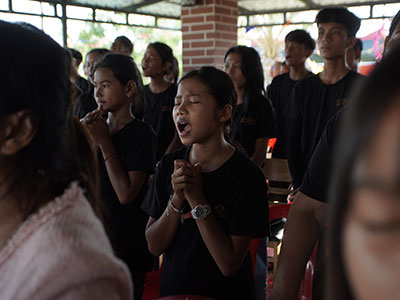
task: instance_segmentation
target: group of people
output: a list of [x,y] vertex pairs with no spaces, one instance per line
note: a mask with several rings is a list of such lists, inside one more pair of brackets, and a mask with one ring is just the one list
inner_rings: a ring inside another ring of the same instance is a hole
[[[289,71],[276,77],[265,90],[262,64],[257,50],[244,46],[234,46],[226,51],[224,71],[208,65],[186,73],[178,80],[178,64],[171,48],[162,42],[149,43],[141,63],[142,74],[130,55],[134,45],[125,37],[118,37],[110,49],[94,49],[86,54],[84,68],[88,82],[78,74],[77,67],[83,58],[75,50],[62,48],[44,33],[29,25],[0,22],[0,34],[9,44],[0,50],[6,58],[1,83],[5,94],[0,106],[0,293],[6,299],[142,299],[145,276],[163,254],[160,296],[191,294],[220,299],[265,299],[265,279],[261,287],[261,296],[257,293],[249,251],[252,238],[265,238],[269,234],[267,186],[261,167],[266,156],[266,144],[269,137],[278,137],[273,156],[288,159],[296,195],[287,221],[279,267],[270,299],[295,299],[305,265],[316,242],[327,224],[331,236],[327,244],[320,242],[320,263],[315,276],[315,298],[343,299],[391,296],[398,291],[397,285],[399,210],[396,196],[397,190],[398,105],[397,70],[400,64],[396,50],[399,14],[394,18],[386,45],[384,58],[367,79],[351,69],[349,50],[355,48],[360,19],[344,8],[328,8],[320,11],[316,19],[319,33],[317,43],[324,61],[324,71],[315,75],[305,68],[305,60],[314,52],[315,42],[304,29],[292,31],[285,38],[285,55]],[[150,77],[150,83],[144,87],[141,76]],[[328,205],[333,209],[329,217],[324,218]],[[330,173],[335,174],[329,191]],[[374,278],[375,271],[383,278]]]

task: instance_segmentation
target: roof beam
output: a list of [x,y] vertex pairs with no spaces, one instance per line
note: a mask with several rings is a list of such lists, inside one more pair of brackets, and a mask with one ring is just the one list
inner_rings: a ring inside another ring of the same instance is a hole
[[123,10],[134,11],[142,7],[147,6],[161,2],[163,2],[163,0],[144,0],[144,1],[128,6],[123,8]]
[[299,1],[305,4],[307,8],[312,9],[314,9],[317,5],[312,1],[314,0],[301,0]]

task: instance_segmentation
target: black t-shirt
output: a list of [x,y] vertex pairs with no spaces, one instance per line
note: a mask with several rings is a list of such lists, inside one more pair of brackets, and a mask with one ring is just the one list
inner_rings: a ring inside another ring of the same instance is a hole
[[[200,234],[195,220],[189,219],[179,224],[174,240],[165,252],[161,280],[160,296],[176,294],[195,294],[220,299],[254,299],[254,282],[250,257],[248,253],[238,273],[231,277],[224,277],[209,252]],[[203,174],[203,189],[205,197],[213,209],[213,213],[224,232],[230,235],[251,235],[255,237],[266,236],[269,232],[267,190],[265,179],[260,169],[240,152],[236,150],[234,154],[217,170]],[[188,159],[190,146],[173,153],[165,155],[157,166],[153,181],[142,207],[149,215],[156,219],[160,218],[166,208],[172,190],[171,177],[176,159]],[[189,204],[185,204],[185,210],[189,211]]]
[[[117,256],[127,263],[131,271],[136,272],[142,272],[147,271],[151,268],[152,258],[147,248],[147,244],[145,238],[145,228],[148,220],[148,216],[140,207],[147,191],[147,184],[148,180],[146,180],[136,198],[132,203],[125,205],[121,205],[109,178],[101,153],[99,153],[99,166],[101,189],[101,198],[105,207],[105,219],[106,227],[109,232],[109,236]],[[154,172],[155,162],[155,136],[150,126],[143,122],[135,119],[124,127],[119,131],[111,136],[113,142],[123,166],[126,171],[144,171],[150,174]]]
[[331,176],[334,158],[334,152],[336,144],[336,139],[338,135],[342,119],[346,109],[341,109],[328,123],[324,131],[316,148],[308,165],[300,190],[304,194],[312,198],[322,202],[327,202],[327,197]]
[[288,141],[288,158],[289,166],[292,176],[295,189],[300,186],[309,161],[324,129],[329,119],[338,111],[347,104],[349,96],[363,76],[351,70],[345,77],[335,84],[329,85],[322,82],[318,74],[304,79],[295,85],[289,104]]
[[93,86],[89,84],[89,88],[86,93],[83,93],[78,96],[74,104],[73,111],[73,115],[77,117],[79,119],[81,119],[86,116],[86,114],[96,109],[97,109],[98,106],[93,95],[94,95],[94,90]]
[[74,83],[78,91],[78,95],[83,94],[88,92],[90,88],[90,84],[89,81],[80,76],[79,77],[75,83]]
[[[290,98],[291,93],[295,84],[300,81],[292,80],[290,77],[289,72],[282,74],[275,77],[270,84],[267,89],[267,94],[271,101],[272,105],[274,109],[276,130],[276,135],[277,139],[273,150],[272,157],[276,158],[287,159],[287,133],[288,111],[288,105]],[[312,76],[314,74],[310,72],[306,77]]]
[[275,136],[275,130],[271,105],[267,99],[261,95],[256,98],[252,99],[254,107],[252,112],[245,108],[245,104],[240,104],[236,106],[233,119],[232,126],[231,135],[234,141],[239,143],[246,151],[246,152],[250,158],[255,150],[255,143],[257,138],[269,138]]
[[144,118],[144,121],[152,127],[156,135],[157,145],[157,161],[161,159],[173,139],[175,132],[175,127],[172,116],[172,110],[174,106],[174,101],[177,91],[177,86],[173,84],[168,89],[161,93],[157,94],[153,93],[148,84],[144,87],[146,99]]

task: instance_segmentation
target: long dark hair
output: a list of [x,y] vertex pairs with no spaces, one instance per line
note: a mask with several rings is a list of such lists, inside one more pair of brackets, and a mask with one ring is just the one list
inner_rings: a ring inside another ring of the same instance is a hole
[[241,59],[241,70],[243,74],[246,79],[245,93],[244,98],[244,111],[251,115],[255,113],[258,106],[254,105],[254,101],[258,101],[261,97],[265,97],[264,78],[263,68],[260,57],[257,51],[250,47],[240,45],[229,48],[225,55],[224,60],[225,61],[230,53],[236,53],[240,55]]
[[[0,103],[0,116],[7,116],[23,110],[29,110],[37,119],[36,132],[31,142],[14,156],[17,166],[13,166],[12,174],[7,181],[11,193],[21,195],[20,200],[21,210],[25,219],[55,197],[62,194],[72,181],[77,180],[84,189],[91,203],[95,205],[97,200],[96,191],[96,177],[93,177],[91,167],[86,167],[81,164],[81,160],[93,161],[93,153],[88,142],[82,142],[80,128],[73,124],[71,118],[70,87],[69,73],[70,57],[63,48],[43,32],[28,24],[13,24],[0,21],[0,36],[2,40],[7,41],[7,47],[0,47],[0,55],[8,58],[2,62],[2,71],[0,75],[0,87],[2,91],[2,99]],[[80,154],[82,149],[85,155]]]
[[400,93],[400,75],[398,71],[400,67],[400,49],[398,48],[386,57],[377,65],[354,98],[342,125],[343,129],[337,143],[337,156],[335,161],[337,162],[330,191],[331,196],[330,201],[331,205],[329,218],[331,222],[329,229],[329,238],[328,242],[329,250],[328,273],[328,284],[329,290],[327,294],[327,299],[354,299],[344,267],[342,237],[343,239],[343,225],[345,216],[348,209],[352,187],[351,177],[353,173],[356,160],[362,152],[369,144],[374,133],[385,114],[394,104],[398,99],[397,95]]
[[166,69],[165,74],[167,74],[171,72],[171,69],[174,63],[174,58],[173,51],[167,44],[160,42],[149,43],[148,47],[153,47],[157,52],[161,58],[163,64],[167,63],[167,62],[171,64],[171,66],[167,71]]
[[115,77],[122,85],[126,85],[130,80],[134,81],[136,85],[136,89],[131,106],[131,110],[133,115],[138,119],[142,119],[144,114],[145,96],[143,84],[140,72],[134,60],[130,56],[122,54],[111,53],[106,55],[100,60],[95,64],[94,70],[97,70],[99,68],[106,68],[111,69]]

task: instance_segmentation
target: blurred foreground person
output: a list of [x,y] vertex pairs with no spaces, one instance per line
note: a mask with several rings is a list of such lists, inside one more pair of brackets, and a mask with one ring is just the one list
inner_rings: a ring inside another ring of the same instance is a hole
[[328,269],[327,299],[394,299],[400,296],[400,183],[400,158],[398,154],[400,149],[400,76],[398,72],[400,65],[400,48],[390,49],[390,54],[385,56],[381,63],[377,65],[351,106],[343,124],[346,129],[338,142],[337,155],[337,166],[332,187],[331,216]]
[[49,37],[31,25],[17,25],[0,21],[0,38],[7,41],[7,47],[1,47],[0,54],[8,59],[3,62],[0,84],[3,95],[0,104],[0,294],[2,299],[131,299],[132,290],[128,268],[113,255],[111,247],[99,218],[97,187],[96,159],[87,141],[85,132],[76,120],[70,118],[69,66],[70,62],[67,52]]

